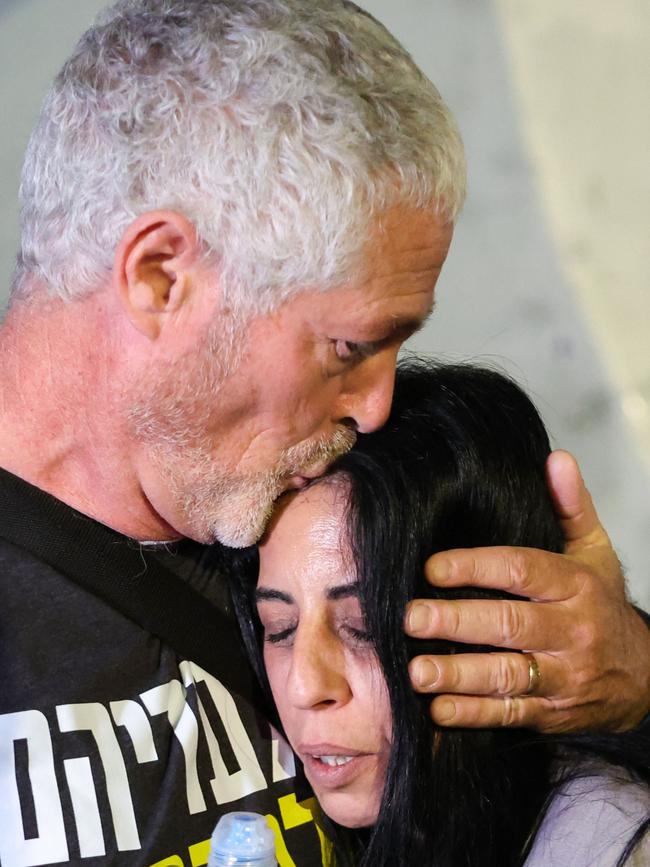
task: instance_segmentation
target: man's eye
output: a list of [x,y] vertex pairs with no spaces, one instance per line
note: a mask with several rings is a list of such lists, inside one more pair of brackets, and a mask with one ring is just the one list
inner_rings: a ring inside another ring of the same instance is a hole
[[372,353],[375,345],[371,343],[362,343],[339,339],[335,341],[335,349],[337,357],[341,360],[348,361],[360,360],[369,357]]

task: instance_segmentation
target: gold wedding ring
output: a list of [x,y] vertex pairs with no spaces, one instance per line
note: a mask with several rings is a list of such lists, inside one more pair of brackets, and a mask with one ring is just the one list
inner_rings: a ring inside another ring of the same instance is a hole
[[541,682],[541,672],[537,661],[533,653],[525,652],[523,654],[528,663],[529,669],[529,681],[526,689],[521,695],[528,696],[535,693]]

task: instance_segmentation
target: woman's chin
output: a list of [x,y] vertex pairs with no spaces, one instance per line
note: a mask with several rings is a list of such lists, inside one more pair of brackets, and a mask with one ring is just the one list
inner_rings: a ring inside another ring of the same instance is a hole
[[332,820],[343,827],[354,829],[369,827],[375,824],[378,814],[378,806],[374,797],[370,796],[364,800],[363,795],[332,791],[316,793],[323,812]]
[[302,755],[305,772],[324,813],[342,827],[358,829],[372,826],[376,823],[382,798],[388,751],[360,753],[341,763],[326,762],[316,756]]

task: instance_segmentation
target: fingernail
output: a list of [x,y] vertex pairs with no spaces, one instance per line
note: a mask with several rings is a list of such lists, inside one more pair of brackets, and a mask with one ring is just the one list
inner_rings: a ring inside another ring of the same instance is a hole
[[433,583],[446,583],[450,578],[452,565],[450,560],[442,558],[444,559],[434,559],[429,566],[428,573],[429,580]]
[[414,665],[414,676],[418,686],[424,688],[430,688],[434,686],[439,677],[439,670],[437,665],[428,659],[419,659]]
[[430,624],[429,610],[427,605],[419,604],[412,604],[409,610],[408,621],[408,630],[413,633],[425,631]]
[[435,721],[439,723],[446,723],[450,722],[454,719],[456,708],[454,702],[447,700],[440,701],[437,701],[434,705],[434,711]]

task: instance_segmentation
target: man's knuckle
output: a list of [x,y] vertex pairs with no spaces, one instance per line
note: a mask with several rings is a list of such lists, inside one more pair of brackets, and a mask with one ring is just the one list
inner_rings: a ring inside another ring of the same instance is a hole
[[476,566],[475,558],[471,552],[466,554],[463,552],[449,559],[448,564],[448,574],[449,580],[452,585],[474,573]]
[[444,688],[454,692],[458,691],[462,691],[464,680],[462,666],[458,665],[455,661],[450,661],[445,671],[444,678]]
[[437,609],[437,613],[444,624],[444,632],[452,639],[460,633],[462,625],[462,609],[461,605],[453,601],[447,601],[444,605]]
[[520,608],[512,601],[504,600],[500,608],[500,637],[504,645],[509,646],[515,645],[521,637],[523,625]]
[[525,698],[514,698],[515,712],[515,725],[521,727],[527,724],[530,724],[532,717],[531,711],[532,707]]
[[508,696],[503,702],[502,706],[501,725],[508,727],[514,725],[517,717],[516,704],[516,699]]
[[595,623],[591,621],[585,621],[574,626],[573,633],[573,641],[577,651],[587,655],[588,658],[593,659],[603,637],[600,631]]
[[528,553],[525,549],[519,548],[511,548],[506,560],[507,568],[507,573],[510,592],[520,595],[525,595],[530,581],[530,558]]
[[498,658],[496,669],[496,675],[495,692],[500,695],[505,696],[512,696],[521,691],[518,685],[520,680],[517,662],[513,656],[503,656]]

